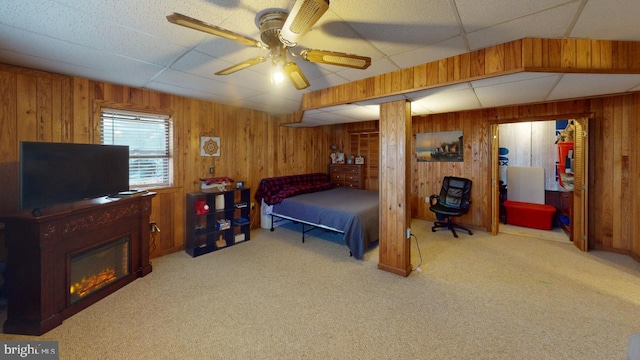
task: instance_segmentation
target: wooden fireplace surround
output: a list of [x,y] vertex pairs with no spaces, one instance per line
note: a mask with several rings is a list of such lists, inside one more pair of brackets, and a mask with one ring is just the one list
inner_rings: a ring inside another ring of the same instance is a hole
[[[32,335],[41,335],[61,324],[63,320],[73,315],[126,285],[139,277],[143,277],[153,270],[149,259],[149,246],[151,202],[156,193],[148,193],[140,196],[116,199],[105,197],[46,208],[35,216],[29,210],[0,219],[5,223],[7,256],[6,280],[7,284],[7,317],[3,328],[5,333]],[[72,255],[109,243],[124,236],[129,236],[130,252],[130,265],[129,274],[72,304],[70,298],[70,260]]]

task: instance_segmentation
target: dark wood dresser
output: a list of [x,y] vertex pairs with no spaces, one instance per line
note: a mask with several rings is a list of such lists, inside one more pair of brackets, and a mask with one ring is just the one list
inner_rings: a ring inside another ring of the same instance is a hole
[[329,174],[332,182],[336,184],[340,187],[354,188],[359,189],[365,189],[365,168],[363,165],[347,164],[331,164],[329,167]]

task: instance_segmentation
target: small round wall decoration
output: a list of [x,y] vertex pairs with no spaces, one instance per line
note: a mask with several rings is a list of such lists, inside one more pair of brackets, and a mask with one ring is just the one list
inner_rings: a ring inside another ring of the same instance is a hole
[[220,137],[201,137],[201,156],[220,156]]

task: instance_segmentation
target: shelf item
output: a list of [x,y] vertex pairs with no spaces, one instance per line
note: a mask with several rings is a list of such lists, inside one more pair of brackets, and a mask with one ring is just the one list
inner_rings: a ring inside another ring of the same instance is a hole
[[353,188],[358,189],[365,189],[364,176],[365,169],[364,165],[353,165],[335,164],[331,164],[329,167],[329,173],[331,181],[341,187]]
[[250,188],[237,188],[219,192],[200,192],[188,193],[186,197],[186,207],[187,211],[185,231],[185,250],[190,256],[195,257],[234,245],[250,239],[250,195]]
[[573,241],[573,228],[572,224],[573,220],[573,192],[569,191],[560,191],[560,225],[561,227],[569,237],[570,240]]

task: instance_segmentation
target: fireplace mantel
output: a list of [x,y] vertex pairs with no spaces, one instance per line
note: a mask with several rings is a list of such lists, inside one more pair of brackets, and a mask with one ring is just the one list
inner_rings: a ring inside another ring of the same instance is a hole
[[[128,198],[113,198],[105,197],[42,209],[35,217],[31,212],[23,212],[0,219],[5,223],[6,245],[8,254],[6,275],[7,287],[7,319],[4,324],[4,333],[32,335],[41,335],[61,324],[63,320],[69,317],[121,288],[139,277],[143,277],[153,270],[149,259],[149,218],[151,211],[151,201],[156,193],[148,193]],[[102,246],[122,237],[129,237],[129,270],[127,275],[80,300],[72,303],[70,299],[70,258],[75,254]]]

